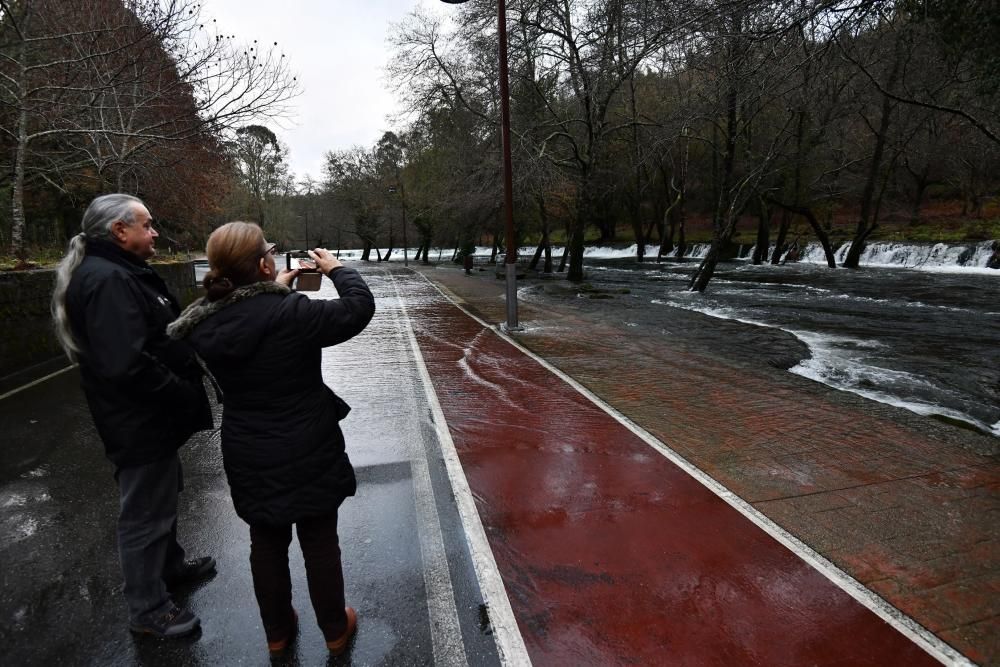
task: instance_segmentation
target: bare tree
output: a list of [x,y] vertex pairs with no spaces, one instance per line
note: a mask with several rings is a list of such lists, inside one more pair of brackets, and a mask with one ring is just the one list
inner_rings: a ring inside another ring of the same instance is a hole
[[298,89],[283,57],[275,48],[235,47],[234,38],[204,30],[195,0],[24,0],[16,3],[0,0],[3,16],[0,25],[0,100],[12,123],[2,125],[10,146],[12,174],[12,252],[23,254],[25,184],[32,178],[61,190],[69,180],[95,173],[99,185],[107,181],[119,189],[140,191],[147,159],[154,157],[166,164],[183,158],[162,149],[202,136],[220,136],[251,120],[281,114]]

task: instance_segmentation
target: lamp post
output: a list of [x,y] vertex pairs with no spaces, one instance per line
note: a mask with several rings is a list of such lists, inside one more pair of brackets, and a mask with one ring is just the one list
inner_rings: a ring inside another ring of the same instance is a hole
[[[507,330],[519,330],[517,311],[516,270],[517,251],[514,234],[512,210],[513,206],[510,130],[507,42],[505,0],[497,0],[499,56],[499,79],[501,114],[502,164],[504,194],[504,207],[506,250],[505,258],[506,280]],[[441,0],[448,4],[461,4],[469,0]]]
[[[404,267],[408,267],[408,253],[407,230],[406,211],[405,194],[405,190],[401,180],[399,182],[399,191],[401,200],[402,218],[402,226],[404,261]],[[395,186],[390,186],[387,191],[391,194],[395,194],[397,190]]]

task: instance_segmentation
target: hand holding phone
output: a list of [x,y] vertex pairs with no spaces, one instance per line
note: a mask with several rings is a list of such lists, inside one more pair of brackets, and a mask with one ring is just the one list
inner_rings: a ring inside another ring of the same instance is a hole
[[324,274],[329,274],[329,272],[336,268],[344,266],[334,255],[327,250],[319,248],[307,251],[310,257],[314,262],[316,267]]

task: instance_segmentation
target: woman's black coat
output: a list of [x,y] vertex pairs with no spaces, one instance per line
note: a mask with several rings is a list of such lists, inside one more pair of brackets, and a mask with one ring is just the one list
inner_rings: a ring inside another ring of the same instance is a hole
[[213,428],[211,411],[202,382],[203,372],[188,344],[167,338],[165,327],[181,313],[177,302],[162,280],[146,262],[109,241],[88,239],[84,258],[73,274],[66,292],[66,308],[73,335],[80,349],[79,360],[83,387],[95,425],[103,441],[108,458],[119,468],[151,463],[173,454],[195,431]]
[[321,370],[321,349],[346,341],[364,330],[374,314],[374,298],[357,270],[339,267],[329,274],[341,298],[325,300],[310,298],[271,281],[244,286],[217,302],[197,301],[167,330],[174,338],[187,338],[206,363],[223,390],[224,406],[222,429],[223,460],[237,514],[250,524],[289,524],[308,517],[330,513],[356,491],[356,482],[338,422],[345,417],[350,407],[323,382]]

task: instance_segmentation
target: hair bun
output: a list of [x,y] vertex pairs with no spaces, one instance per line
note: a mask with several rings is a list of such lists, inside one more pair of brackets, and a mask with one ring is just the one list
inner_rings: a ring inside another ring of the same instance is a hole
[[209,301],[214,301],[224,297],[231,293],[235,288],[232,282],[227,276],[218,276],[214,270],[210,270],[205,276],[202,284],[206,291],[206,295]]

